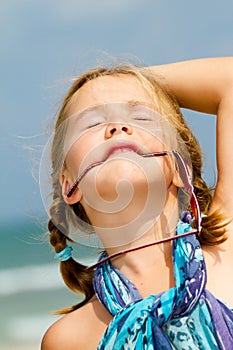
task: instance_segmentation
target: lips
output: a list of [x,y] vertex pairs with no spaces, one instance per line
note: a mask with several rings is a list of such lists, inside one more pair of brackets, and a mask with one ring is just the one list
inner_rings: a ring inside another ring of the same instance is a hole
[[117,142],[119,143],[114,143],[113,145],[109,147],[105,155],[105,159],[108,159],[111,155],[124,153],[125,152],[134,152],[138,154],[142,153],[142,151],[136,144],[127,142]]

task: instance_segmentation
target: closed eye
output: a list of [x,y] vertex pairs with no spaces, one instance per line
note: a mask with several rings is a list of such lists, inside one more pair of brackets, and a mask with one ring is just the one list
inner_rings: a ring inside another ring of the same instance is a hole
[[86,126],[86,129],[90,129],[98,126],[102,124],[101,122],[97,122]]
[[154,121],[149,117],[133,117],[134,120],[141,121]]

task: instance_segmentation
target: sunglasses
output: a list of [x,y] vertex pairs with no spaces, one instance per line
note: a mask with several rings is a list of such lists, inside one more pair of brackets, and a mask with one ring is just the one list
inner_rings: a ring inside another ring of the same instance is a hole
[[[124,250],[111,255],[101,260],[87,269],[90,270],[98,266],[104,262],[111,259],[123,254],[153,245],[163,243],[187,236],[193,234],[200,234],[201,230],[201,215],[199,205],[196,197],[187,166],[184,160],[179,152],[175,150],[171,151],[164,151],[141,154],[139,155],[145,158],[164,156],[171,155],[169,156],[174,156],[178,169],[181,180],[183,184],[183,188],[190,196],[190,205],[192,213],[195,219],[196,225],[196,229],[192,231],[176,236],[170,237],[154,242],[145,245]],[[88,166],[79,176],[73,184],[69,189],[66,194],[67,197],[71,197],[74,192],[83,178],[91,169],[104,163],[107,160],[103,160],[94,163]]]

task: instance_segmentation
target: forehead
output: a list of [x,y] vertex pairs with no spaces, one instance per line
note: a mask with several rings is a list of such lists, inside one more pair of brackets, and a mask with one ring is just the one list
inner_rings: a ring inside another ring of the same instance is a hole
[[70,106],[69,110],[70,114],[76,113],[84,109],[97,105],[118,102],[128,102],[137,101],[147,105],[154,105],[154,101],[147,91],[144,89],[142,85],[137,78],[130,75],[124,76],[125,75],[118,76],[105,76],[99,77],[88,82],[77,91],[73,96],[70,102]]

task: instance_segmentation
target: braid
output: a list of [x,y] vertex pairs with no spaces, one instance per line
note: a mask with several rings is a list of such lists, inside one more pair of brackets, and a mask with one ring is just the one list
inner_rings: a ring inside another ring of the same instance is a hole
[[[91,297],[94,295],[93,284],[92,286],[93,271],[87,271],[86,266],[81,264],[76,261],[71,257],[69,260],[60,262],[60,271],[62,275],[63,279],[65,283],[69,289],[76,293],[81,293],[85,296],[84,300],[76,305],[57,311],[56,314],[61,314],[70,312],[79,308],[92,298]],[[62,232],[67,232],[66,213],[65,209],[66,205],[60,193],[59,197],[58,192],[55,191],[56,197],[53,202],[50,209],[50,214],[53,219],[50,219],[48,223],[48,229],[50,233],[50,243],[54,248],[55,252],[57,253],[61,251],[65,248],[67,244],[67,240],[73,242]],[[54,222],[59,222],[59,224],[55,226]]]
[[[214,188],[208,186],[202,177],[202,155],[201,151],[200,146],[196,138],[188,128],[185,122],[183,120],[184,127],[189,131],[185,131],[186,137],[181,133],[181,136],[185,142],[187,148],[191,159],[193,171],[193,183],[194,191],[196,195],[200,208],[201,213],[205,215],[202,219],[202,227],[199,239],[202,244],[209,245],[214,245],[219,244],[223,242],[227,239],[226,235],[226,227],[227,221],[225,216],[220,211],[216,211],[210,214],[209,213],[213,198]],[[186,138],[189,133],[189,139]]]

